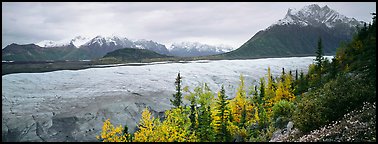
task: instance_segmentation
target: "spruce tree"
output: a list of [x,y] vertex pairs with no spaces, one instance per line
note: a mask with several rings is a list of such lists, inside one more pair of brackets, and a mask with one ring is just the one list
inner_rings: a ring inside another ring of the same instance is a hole
[[265,103],[264,99],[265,95],[265,87],[264,82],[265,84],[264,78],[261,78],[260,81],[260,92],[259,97],[258,104],[264,104]]
[[316,63],[316,70],[318,73],[320,75],[322,64],[324,58],[323,57],[324,53],[323,55],[323,51],[322,38],[321,40],[320,36],[317,44],[316,57],[315,61]]
[[319,36],[318,44],[316,52],[315,66],[315,70],[317,79],[314,81],[318,81],[316,82],[319,86],[322,83],[321,76],[323,63],[324,59],[323,54],[324,56],[323,51],[323,47],[321,38]]
[[253,93],[252,99],[252,103],[255,103],[253,104],[258,103],[259,99],[259,97],[257,87],[258,86],[254,85],[254,89],[252,95]]
[[268,67],[267,76],[267,85],[264,92],[265,94],[264,93],[265,97],[265,101],[270,101],[268,100],[274,98],[275,94],[275,89],[276,91],[275,84],[275,83],[272,75],[270,69],[270,67]]
[[198,86],[194,90],[194,92],[191,92],[185,88],[184,87],[184,91],[189,92],[189,95],[187,95],[184,97],[190,101],[190,112],[189,116],[190,122],[191,123],[190,128],[191,132],[195,132],[197,129],[197,116],[196,118],[197,113],[197,109],[198,95],[202,92],[202,88]]
[[124,126],[123,135],[125,135],[127,143],[128,142],[132,142],[132,133],[131,135],[128,131],[128,126],[126,125]]
[[195,109],[196,105],[195,98],[194,95],[192,99],[190,99],[190,113],[189,117],[191,124],[191,131],[193,131],[194,133],[196,126],[196,115],[195,117],[196,113],[196,107]]
[[181,85],[181,80],[182,76],[181,78],[180,74],[179,72],[175,82],[176,88],[176,92],[177,93],[173,94],[173,101],[171,98],[170,102],[171,102],[173,106],[178,107],[182,104],[182,100]]
[[213,94],[205,82],[203,89],[202,86],[198,91],[198,97],[199,95],[198,104],[200,104],[200,106],[198,108],[198,120],[197,137],[198,135],[200,141],[207,142],[214,141],[215,135],[213,128],[211,125],[212,119],[211,115],[211,111],[210,107],[212,98],[214,97]]
[[229,111],[228,106],[227,108],[228,102],[226,101],[227,97],[225,94],[224,86],[222,84],[221,90],[218,96],[218,102],[217,100],[218,109],[219,113],[217,113],[217,116],[220,117],[219,121],[216,123],[220,124],[220,128],[219,132],[216,137],[218,141],[226,142],[230,140],[231,137],[229,131],[227,130],[228,122],[226,112]]
[[289,74],[291,78],[292,76],[292,71],[290,69]]
[[282,70],[281,81],[284,82],[285,78],[285,71],[283,67]]
[[126,124],[124,127],[123,134],[128,134],[128,126]]
[[247,117],[246,105],[243,105],[242,111],[241,112],[241,116],[239,126],[239,128],[241,128],[245,127],[245,124],[247,120],[246,115]]
[[304,73],[301,69],[300,75],[299,77],[297,86],[294,93],[296,94],[294,95],[298,95],[297,96],[307,91],[308,86],[308,82],[305,75],[304,74]]
[[198,120],[198,133],[197,133],[201,142],[210,142],[214,140],[213,133],[214,132],[211,126],[211,122],[212,120],[211,115],[210,106],[205,106],[201,105],[199,109]]

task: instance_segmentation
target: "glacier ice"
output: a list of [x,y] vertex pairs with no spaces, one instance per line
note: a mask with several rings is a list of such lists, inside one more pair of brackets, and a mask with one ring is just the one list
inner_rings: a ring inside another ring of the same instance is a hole
[[[174,81],[179,71],[182,77],[182,87],[189,86],[190,90],[202,83],[207,83],[212,91],[217,92],[223,83],[228,97],[234,97],[241,73],[245,78],[245,84],[247,88],[253,84],[257,84],[260,77],[265,76],[269,66],[273,75],[278,76],[284,67],[286,71],[298,69],[299,73],[302,69],[305,73],[315,57],[292,57],[290,58],[270,58],[246,60],[193,61],[185,63],[166,63],[162,62],[139,66],[122,66],[102,68],[94,68],[79,70],[64,70],[41,73],[26,73],[10,74],[2,76],[2,127],[3,141],[96,141],[95,136],[99,135],[103,121],[109,118],[114,125],[127,124],[133,133],[138,122],[141,112],[145,107],[149,107],[155,116],[160,116],[171,107],[170,100],[175,90]],[[331,59],[332,55],[327,57]],[[185,100],[185,104],[189,103]]]

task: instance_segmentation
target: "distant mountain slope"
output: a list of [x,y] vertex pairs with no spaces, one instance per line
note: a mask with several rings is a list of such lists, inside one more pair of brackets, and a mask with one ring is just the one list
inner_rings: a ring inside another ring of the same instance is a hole
[[189,57],[202,56],[206,56],[211,55],[224,53],[233,50],[233,48],[229,46],[216,46],[205,44],[204,44],[197,42],[183,42],[179,43],[173,43],[170,48],[170,54],[174,56],[183,57]]
[[170,53],[168,49],[167,49],[165,45],[161,44],[158,43],[151,40],[148,40],[143,39],[135,41],[134,40],[135,47],[139,48],[140,49],[145,49],[153,51],[157,53],[165,55],[169,55]]
[[104,57],[104,58],[108,58],[113,57],[120,60],[127,61],[140,61],[144,59],[159,58],[163,58],[170,57],[170,56],[159,54],[153,51],[148,50],[144,49],[126,48],[122,48],[124,49],[120,49],[107,53]]
[[9,45],[2,50],[2,60],[11,61],[34,61],[57,60],[80,60],[97,59],[102,57],[109,52],[119,49],[126,48],[124,47],[139,49],[145,49],[157,52],[158,53],[168,55],[169,53],[168,49],[163,45],[153,41],[144,40],[140,40],[132,41],[126,38],[113,36],[114,37],[107,37],[97,36],[93,38],[89,38],[80,36],[78,36],[72,39],[68,40],[52,41],[46,40],[33,44],[22,45],[14,44]]
[[2,60],[11,61],[17,60],[18,61],[36,61],[57,60],[62,60],[66,59],[63,57],[69,57],[69,55],[73,52],[77,50],[76,48],[68,46],[61,47],[45,48],[39,46],[34,44],[19,45],[17,44],[11,44],[2,50]]
[[266,29],[258,32],[249,40],[236,50],[221,55],[222,57],[231,58],[245,58],[268,57],[293,56],[300,55],[313,55],[315,51],[317,41],[319,37],[322,38],[325,54],[335,54],[337,48],[341,42],[345,42],[350,40],[355,32],[357,26],[361,27],[363,23],[362,21],[358,21],[353,18],[348,18],[331,9],[327,6],[322,7],[322,8],[315,4],[304,7],[299,11],[289,9],[285,17]]
[[138,40],[130,40],[124,37],[108,37],[98,36],[91,38],[80,36],[78,36],[72,39],[67,39],[58,41],[44,40],[35,44],[20,45],[16,44],[9,45],[2,50],[3,60],[10,61],[35,61],[58,60],[91,60],[101,58],[110,52],[120,49],[125,48],[144,49],[153,51],[159,54],[182,57],[191,57],[213,55],[227,52],[234,49],[229,46],[222,45],[216,46],[209,45],[196,42],[188,42],[174,43],[168,51],[165,45],[149,40],[142,39]]

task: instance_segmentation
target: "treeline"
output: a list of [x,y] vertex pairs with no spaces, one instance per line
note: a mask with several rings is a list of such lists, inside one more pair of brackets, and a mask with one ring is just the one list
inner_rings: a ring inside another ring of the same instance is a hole
[[[347,113],[355,109],[362,107],[364,102],[376,102],[376,64],[375,60],[376,38],[376,30],[375,14],[373,14],[373,22],[359,29],[351,42],[342,45],[338,50],[336,55],[332,60],[328,60],[323,57],[323,46],[320,37],[316,51],[317,56],[313,64],[309,65],[308,73],[294,71],[285,72],[283,67],[281,76],[273,77],[268,66],[267,76],[260,78],[260,83],[249,88],[245,87],[244,77],[240,75],[240,81],[235,98],[228,99],[223,86],[216,96],[206,83],[191,90],[187,87],[181,88],[181,77],[179,73],[176,79],[176,91],[171,102],[174,108],[167,110],[163,121],[153,117],[147,108],[143,110],[141,119],[138,126],[138,130],[133,134],[128,132],[127,126],[114,127],[109,120],[105,120],[101,134],[96,139],[106,142],[139,142],[154,141],[170,142],[174,141],[181,142],[188,141],[198,142],[259,141],[269,141],[276,130],[285,128],[289,121],[294,122],[294,127],[299,129],[304,134],[340,119]],[[375,132],[358,135],[354,140],[359,141],[375,141]],[[190,102],[190,106],[184,106],[182,102],[183,97]],[[183,96],[182,90],[190,94]]]

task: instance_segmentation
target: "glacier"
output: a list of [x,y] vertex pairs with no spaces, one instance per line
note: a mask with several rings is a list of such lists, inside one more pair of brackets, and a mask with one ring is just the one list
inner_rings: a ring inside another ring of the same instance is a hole
[[[10,74],[2,76],[2,141],[47,141],[51,142],[66,141],[96,141],[95,136],[100,134],[103,122],[109,118],[113,125],[128,125],[129,131],[134,132],[144,108],[148,107],[155,117],[164,115],[164,111],[172,107],[169,100],[175,91],[174,81],[180,71],[182,78],[182,87],[189,86],[190,90],[206,82],[215,95],[223,83],[228,98],[234,98],[241,73],[245,78],[246,89],[254,84],[258,84],[259,78],[266,76],[267,68],[270,67],[273,76],[280,76],[283,66],[288,73],[290,69],[295,75],[295,70],[307,72],[309,64],[314,62],[315,57],[291,57],[289,58],[271,58],[244,60],[208,60],[173,63],[160,62],[138,66],[119,66],[103,68],[92,68],[80,70],[64,70],[41,73],[26,73]],[[330,60],[334,56],[325,56]],[[185,105],[190,103],[184,100]]]

